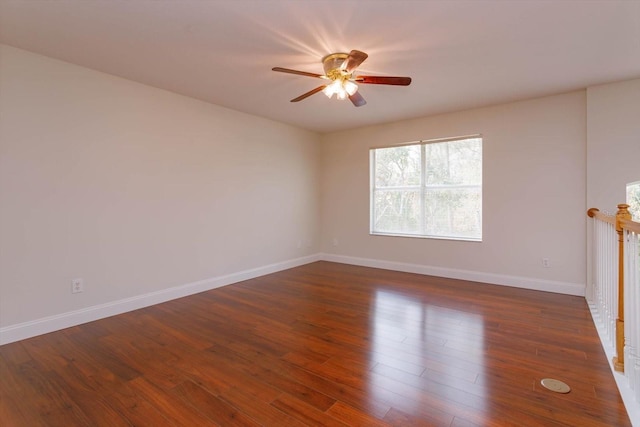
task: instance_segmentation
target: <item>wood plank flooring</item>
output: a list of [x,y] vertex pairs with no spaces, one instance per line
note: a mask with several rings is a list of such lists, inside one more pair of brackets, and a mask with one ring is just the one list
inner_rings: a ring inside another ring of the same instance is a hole
[[[583,298],[324,262],[319,262],[0,347],[0,424],[5,426],[440,426],[459,427],[482,426],[630,426],[629,421]],[[569,394],[556,394],[539,386],[541,378],[558,378],[573,387]]]

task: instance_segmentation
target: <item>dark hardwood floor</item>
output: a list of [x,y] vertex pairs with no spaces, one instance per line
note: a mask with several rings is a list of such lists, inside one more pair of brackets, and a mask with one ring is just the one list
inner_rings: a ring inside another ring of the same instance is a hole
[[[524,426],[630,426],[629,421],[583,298],[323,262],[319,262],[0,347],[0,424],[4,426],[258,426]],[[558,378],[573,387],[569,394],[554,393],[539,386],[541,378]]]

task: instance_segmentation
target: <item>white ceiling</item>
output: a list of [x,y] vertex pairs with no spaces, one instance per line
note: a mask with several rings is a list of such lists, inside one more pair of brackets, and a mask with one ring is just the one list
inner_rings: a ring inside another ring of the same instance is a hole
[[[601,83],[640,77],[640,0],[564,1],[560,0],[512,1],[469,0],[425,1],[218,0],[205,1],[89,0],[0,0],[0,42],[240,111],[321,132],[327,132],[570,91]],[[321,93],[295,104],[289,100],[321,84],[318,79],[272,72],[274,66],[322,73],[321,57],[333,52],[348,52],[354,48],[370,54],[358,70],[358,74],[409,76],[414,80],[410,87],[361,85],[360,92],[369,103],[357,109],[348,101],[329,100]]]

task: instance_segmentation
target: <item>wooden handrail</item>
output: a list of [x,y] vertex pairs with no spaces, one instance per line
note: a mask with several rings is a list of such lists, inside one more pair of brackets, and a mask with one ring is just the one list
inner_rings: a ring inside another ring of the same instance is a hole
[[615,215],[608,215],[600,212],[599,209],[595,208],[591,208],[587,211],[587,215],[592,218],[600,220],[608,223],[612,225],[615,225],[616,217]]
[[625,219],[621,219],[620,222],[621,227],[625,230],[630,231],[636,234],[640,234],[640,223],[636,222],[632,220]]

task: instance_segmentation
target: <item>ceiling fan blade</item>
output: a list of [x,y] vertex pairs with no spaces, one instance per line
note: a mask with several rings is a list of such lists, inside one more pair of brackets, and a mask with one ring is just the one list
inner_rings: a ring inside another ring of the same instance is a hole
[[320,74],[290,69],[279,67],[275,67],[271,69],[273,71],[286,73],[300,75],[304,76],[321,78],[325,78],[325,76]]
[[395,85],[406,86],[410,85],[412,81],[410,77],[402,77],[380,76],[357,76],[354,80],[358,83],[368,84],[372,84]]
[[326,86],[327,85],[322,85],[293,99],[289,102],[298,102],[310,96],[323,90]]
[[359,92],[355,92],[354,94],[349,96],[349,98],[354,105],[354,106],[358,107],[362,106],[366,104],[366,101]]
[[347,58],[344,62],[342,67],[346,72],[350,73],[354,71],[363,61],[367,59],[368,54],[357,50],[352,50]]

